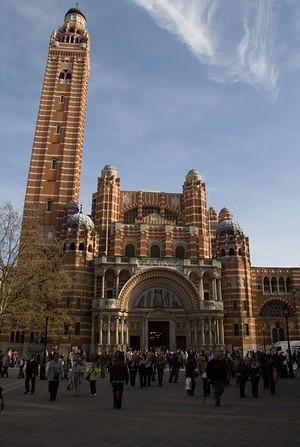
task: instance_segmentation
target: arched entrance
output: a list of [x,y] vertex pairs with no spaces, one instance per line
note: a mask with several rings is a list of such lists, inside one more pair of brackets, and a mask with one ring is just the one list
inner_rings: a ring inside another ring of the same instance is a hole
[[177,271],[165,268],[151,268],[142,271],[130,278],[120,293],[120,302],[122,310],[127,314],[129,337],[129,345],[134,348],[185,348],[189,346],[199,346],[201,329],[200,299],[197,289],[188,278]]

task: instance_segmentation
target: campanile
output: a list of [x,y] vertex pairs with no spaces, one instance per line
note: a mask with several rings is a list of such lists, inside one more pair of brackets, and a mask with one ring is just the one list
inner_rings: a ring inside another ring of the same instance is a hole
[[71,8],[65,15],[63,25],[53,32],[50,38],[48,56],[42,90],[36,126],[26,192],[24,210],[24,217],[29,216],[31,212],[38,209],[40,211],[41,221],[47,231],[56,232],[60,230],[66,204],[79,201],[81,165],[89,72],[90,66],[89,51],[90,47],[89,36],[86,26],[86,16],[77,8]]

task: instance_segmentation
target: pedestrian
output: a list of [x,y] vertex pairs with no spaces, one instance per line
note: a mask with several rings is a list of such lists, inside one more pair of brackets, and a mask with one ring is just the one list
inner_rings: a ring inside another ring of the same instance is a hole
[[178,383],[179,372],[180,368],[180,362],[177,352],[173,352],[170,357],[169,360],[170,374],[169,379],[169,383],[172,383],[174,380],[174,383]]
[[146,364],[146,355],[147,354],[143,353],[140,358],[139,363],[139,372],[140,386],[141,388],[145,388],[147,385],[147,381]]
[[163,385],[163,381],[164,371],[167,361],[166,363],[165,355],[162,353],[161,352],[157,359],[156,366],[157,373],[158,379],[158,385],[161,386]]
[[236,367],[236,373],[237,381],[239,385],[240,397],[244,399],[245,395],[246,384],[248,380],[249,372],[248,368],[243,358],[241,358],[237,364]]
[[85,370],[85,366],[82,359],[80,355],[78,355],[75,360],[73,364],[72,373],[72,375],[74,386],[75,395],[79,397],[81,384],[82,383],[82,379],[84,376]]
[[3,394],[3,390],[1,386],[0,389],[0,414],[4,409],[4,403]]
[[50,401],[55,401],[57,396],[57,392],[59,387],[59,383],[60,381],[63,377],[63,368],[61,362],[60,362],[58,353],[54,353],[53,355],[53,359],[48,363],[47,375],[48,381],[48,387],[50,395]]
[[214,354],[214,358],[209,361],[207,367],[207,373],[208,379],[212,385],[214,398],[215,400],[215,404],[218,408],[221,404],[221,395],[224,393],[225,385],[227,378],[225,363],[221,358],[219,351]]
[[36,362],[35,358],[33,354],[30,359],[26,362],[25,375],[25,390],[24,394],[28,394],[30,391],[30,394],[34,394],[35,390],[35,384],[37,375],[38,377],[38,373],[39,367],[37,361]]
[[91,397],[96,397],[96,386],[98,374],[97,364],[96,361],[94,361],[88,371],[87,377],[86,377],[89,382],[90,386],[90,389]]
[[116,354],[115,360],[112,365],[110,371],[110,382],[112,386],[113,390],[113,409],[122,409],[122,399],[123,395],[124,383],[128,384],[129,377],[128,370],[125,363],[124,359],[124,355],[122,352],[118,351]]
[[3,357],[2,364],[2,369],[1,378],[4,378],[4,375],[7,379],[8,377],[9,360],[9,359],[8,355],[7,355]]
[[136,379],[138,368],[138,360],[139,362],[138,356],[134,355],[133,355],[131,360],[127,360],[128,364],[129,373],[130,379],[130,385],[133,387],[135,387]]
[[188,354],[188,358],[186,362],[185,370],[185,374],[187,379],[189,378],[191,379],[189,382],[190,384],[187,390],[187,395],[190,396],[194,396],[194,392],[196,383],[196,376],[198,376],[198,373],[196,372],[197,366],[195,355],[194,353],[190,352]]
[[257,398],[258,396],[258,391],[261,374],[260,366],[259,365],[255,358],[253,358],[250,365],[249,369],[249,373],[252,389],[252,394],[253,398]]
[[270,387],[270,394],[274,395],[276,391],[276,385],[278,374],[277,364],[276,363],[275,358],[271,357],[270,357],[267,363],[267,371],[268,379]]

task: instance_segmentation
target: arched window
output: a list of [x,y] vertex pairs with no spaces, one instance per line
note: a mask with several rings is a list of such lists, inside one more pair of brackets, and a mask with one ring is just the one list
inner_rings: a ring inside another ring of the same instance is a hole
[[91,253],[92,253],[93,249],[92,245],[90,243],[88,246],[88,252]]
[[276,294],[277,292],[277,279],[274,277],[272,277],[271,280],[271,290],[273,294]]
[[20,335],[20,342],[23,343],[24,343],[25,338],[25,334],[23,330]]
[[84,244],[82,241],[79,245],[79,251],[84,251],[85,247],[84,248]]
[[125,248],[125,256],[128,257],[135,257],[135,249],[134,245],[130,244],[127,244]]
[[243,249],[239,248],[238,253],[239,256],[242,256],[242,250]]
[[16,331],[15,338],[15,343],[20,343],[20,332],[18,331]]
[[222,257],[226,256],[226,254],[225,249],[222,249],[221,251],[221,255]]
[[10,338],[10,343],[14,343],[15,339],[15,332],[13,331],[11,331]]
[[160,256],[160,247],[157,245],[152,245],[150,251],[150,257],[157,258],[161,257]]
[[263,285],[264,287],[264,292],[265,294],[269,294],[270,292],[270,284],[269,279],[268,277],[264,277]]
[[175,257],[179,259],[184,259],[185,257],[185,249],[184,247],[179,245],[179,246],[176,247],[175,253]]
[[283,341],[285,340],[285,336],[284,331],[282,327],[281,328],[278,322],[275,327],[272,330],[272,342],[275,343],[279,341]]
[[287,292],[290,292],[291,290],[291,279],[288,277],[286,280],[286,286]]
[[70,245],[70,250],[74,251],[76,249],[75,242],[72,242]]
[[281,276],[279,279],[279,293],[283,294],[285,291],[284,279]]
[[71,73],[66,69],[64,70],[62,70],[59,75],[59,82],[62,83],[70,83],[71,79]]
[[230,248],[229,250],[229,254],[230,256],[234,256],[235,255],[235,251],[234,248]]

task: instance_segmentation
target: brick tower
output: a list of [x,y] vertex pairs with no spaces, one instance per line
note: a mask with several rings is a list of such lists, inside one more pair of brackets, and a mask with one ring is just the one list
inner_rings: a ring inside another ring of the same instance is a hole
[[50,43],[36,126],[26,192],[24,208],[24,217],[29,216],[34,210],[39,209],[42,223],[46,231],[59,233],[64,215],[65,205],[71,202],[78,203],[79,197],[81,164],[89,71],[90,66],[89,57],[89,35],[86,28],[86,19],[83,13],[77,8],[73,8],[66,12],[63,25],[52,33]]

